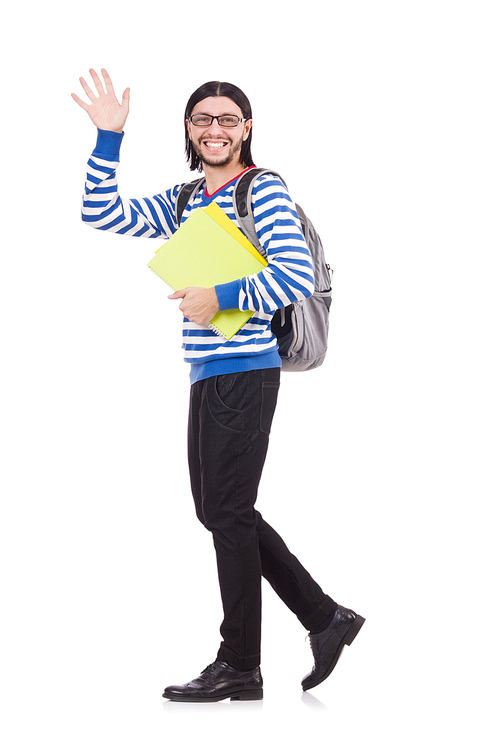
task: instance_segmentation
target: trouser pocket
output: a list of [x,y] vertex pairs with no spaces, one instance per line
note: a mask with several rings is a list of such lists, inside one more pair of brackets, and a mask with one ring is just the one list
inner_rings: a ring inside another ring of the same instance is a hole
[[245,372],[232,374],[215,376],[207,379],[206,396],[208,407],[212,416],[216,423],[231,432],[241,432],[244,427],[244,413],[248,398],[248,376]]

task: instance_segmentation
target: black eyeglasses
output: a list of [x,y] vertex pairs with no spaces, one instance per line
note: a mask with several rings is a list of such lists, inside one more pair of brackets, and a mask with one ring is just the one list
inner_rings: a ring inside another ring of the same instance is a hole
[[246,118],[240,118],[235,115],[226,114],[217,116],[213,116],[208,114],[202,113],[190,116],[189,121],[196,126],[207,127],[212,125],[214,119],[217,119],[219,126],[226,128],[232,128],[247,120]]

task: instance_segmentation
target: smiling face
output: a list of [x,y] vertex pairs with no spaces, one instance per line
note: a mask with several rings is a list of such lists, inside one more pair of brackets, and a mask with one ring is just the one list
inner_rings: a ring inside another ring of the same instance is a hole
[[[204,165],[214,167],[219,167],[231,165],[240,166],[241,145],[248,137],[252,124],[251,120],[244,121],[232,128],[225,128],[220,126],[215,118],[210,126],[195,126],[187,120],[187,129],[194,149]],[[242,119],[243,115],[241,110],[229,97],[207,97],[196,104],[192,111],[191,116],[202,113],[214,116],[225,115],[235,115]]]

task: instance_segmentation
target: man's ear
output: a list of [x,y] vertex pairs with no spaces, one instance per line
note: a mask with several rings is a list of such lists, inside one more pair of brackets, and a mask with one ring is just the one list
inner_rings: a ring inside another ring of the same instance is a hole
[[243,136],[243,141],[246,141],[250,133],[253,123],[252,119],[250,119],[245,122],[245,128]]

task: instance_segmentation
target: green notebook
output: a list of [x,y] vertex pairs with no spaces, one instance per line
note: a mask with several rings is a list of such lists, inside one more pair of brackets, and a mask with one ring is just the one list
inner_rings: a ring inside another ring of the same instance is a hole
[[[191,286],[198,286],[208,288],[258,273],[268,264],[265,260],[215,201],[207,207],[196,209],[167,242],[158,250],[148,266],[175,291]],[[251,311],[227,310],[218,312],[209,324],[217,334],[229,339],[233,337],[255,312]]]

